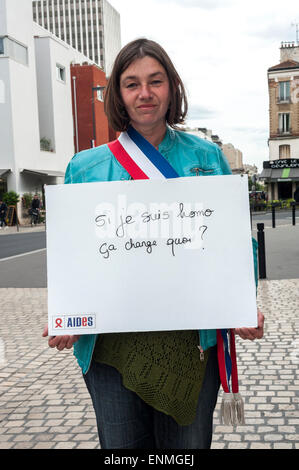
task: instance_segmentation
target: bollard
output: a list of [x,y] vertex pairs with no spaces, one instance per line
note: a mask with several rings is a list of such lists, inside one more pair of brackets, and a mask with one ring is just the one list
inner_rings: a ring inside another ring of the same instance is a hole
[[275,206],[276,205],[272,204],[272,228],[275,228],[276,224],[275,223]]
[[295,226],[296,224],[296,202],[293,202],[291,203],[292,207],[292,225]]
[[266,277],[266,265],[265,246],[264,227],[264,223],[258,223],[257,226],[258,234],[257,232],[258,244],[258,251],[259,271],[259,278],[261,279],[265,279]]

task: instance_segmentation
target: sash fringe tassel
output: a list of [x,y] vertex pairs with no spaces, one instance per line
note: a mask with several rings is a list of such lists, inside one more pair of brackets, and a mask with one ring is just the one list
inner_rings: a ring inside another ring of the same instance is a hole
[[244,408],[244,403],[242,398],[239,393],[224,393],[221,405],[220,412],[220,423],[226,425],[245,425]]

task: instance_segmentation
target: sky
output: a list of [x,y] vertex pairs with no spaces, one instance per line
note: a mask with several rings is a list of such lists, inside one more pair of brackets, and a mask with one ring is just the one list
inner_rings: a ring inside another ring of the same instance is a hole
[[268,68],[280,63],[280,46],[282,41],[296,41],[296,27],[291,25],[299,22],[299,0],[289,0],[284,2],[277,0],[199,0],[107,0],[120,13],[122,46],[135,38],[144,37],[157,41],[166,50],[180,74],[186,88],[189,105],[189,110],[186,124],[190,127],[201,127],[209,129],[221,139],[224,144],[231,143],[243,153],[243,163],[257,166],[261,173],[263,161],[269,160],[268,142],[269,132],[269,105],[267,75]]

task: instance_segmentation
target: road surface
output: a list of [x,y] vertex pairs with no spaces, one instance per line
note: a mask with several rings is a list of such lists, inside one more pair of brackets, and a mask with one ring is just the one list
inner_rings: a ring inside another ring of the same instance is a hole
[[[0,287],[17,287],[22,288],[47,287],[47,283],[46,234],[44,230],[39,232],[7,234],[1,234],[0,241]],[[254,214],[252,218],[252,234],[257,239],[257,223],[264,223],[265,228],[266,262],[266,269],[267,279],[271,280],[288,279],[299,279],[299,214],[296,218],[296,225],[292,226],[292,215],[290,211],[288,212],[276,212],[276,228],[272,228],[272,214],[268,213]]]

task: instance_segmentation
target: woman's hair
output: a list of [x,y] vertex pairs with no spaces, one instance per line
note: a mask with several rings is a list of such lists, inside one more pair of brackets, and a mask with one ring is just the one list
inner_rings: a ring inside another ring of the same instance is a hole
[[151,40],[143,38],[132,41],[124,46],[116,57],[112,71],[106,88],[104,102],[105,110],[110,126],[116,131],[126,131],[129,125],[130,119],[124,106],[120,91],[120,77],[133,61],[149,56],[157,60],[164,68],[168,76],[170,91],[170,103],[169,108],[166,114],[166,121],[168,125],[174,128],[178,124],[184,123],[188,108],[186,93],[182,81],[169,57],[163,48],[157,43]]

